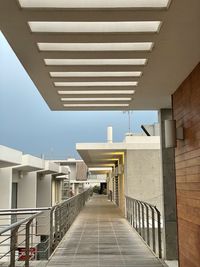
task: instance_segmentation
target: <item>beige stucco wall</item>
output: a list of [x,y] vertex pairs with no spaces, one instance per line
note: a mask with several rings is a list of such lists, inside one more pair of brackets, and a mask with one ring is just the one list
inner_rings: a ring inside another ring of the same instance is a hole
[[156,205],[161,212],[162,210],[162,189],[160,167],[160,149],[152,149],[144,150],[127,150],[125,158],[125,195],[140,200]]

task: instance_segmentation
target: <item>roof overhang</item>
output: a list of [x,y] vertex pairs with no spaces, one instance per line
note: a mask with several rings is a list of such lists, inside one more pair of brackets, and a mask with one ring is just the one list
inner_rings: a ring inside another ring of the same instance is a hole
[[102,168],[113,167],[124,157],[126,151],[129,150],[159,150],[160,148],[160,137],[158,136],[153,136],[149,137],[145,136],[134,136],[132,139],[132,143],[120,142],[122,143],[80,143],[76,144],[76,149],[79,154],[84,161],[86,165],[90,168],[94,167],[97,168],[104,167]]
[[60,169],[59,170],[59,165],[55,163],[48,160],[45,160],[44,165],[44,169],[37,172],[40,174],[45,175],[58,173]]
[[82,160],[72,159],[69,159],[65,160],[54,160],[52,161],[62,166],[65,166],[76,165],[76,163],[79,163],[84,161]]
[[112,147],[104,146],[104,144],[78,144],[77,143],[76,148],[79,154],[89,168],[94,167],[114,167],[115,165],[124,154],[125,150],[125,149]]
[[22,156],[22,160],[21,165],[14,167],[13,166],[13,170],[25,172],[29,172],[38,171],[44,169],[44,160],[40,158],[38,158],[28,154]]
[[103,174],[107,174],[111,172],[112,172],[112,167],[90,167],[89,170],[90,174],[98,175]]
[[69,179],[69,175],[65,175],[67,174],[63,175],[55,175],[55,178],[58,179],[63,179],[64,180]]
[[92,184],[105,183],[106,181],[106,179],[89,179],[84,181],[78,180],[70,180],[70,183],[79,184]]
[[59,179],[68,179],[70,174],[70,168],[67,166],[59,166],[59,172],[54,174],[54,178],[55,177]]
[[22,161],[22,152],[15,150],[5,146],[0,145],[0,168],[8,167],[12,167],[18,165],[20,165]]
[[84,1],[84,7],[81,0],[71,1],[53,1],[7,0],[0,2],[0,28],[34,83],[49,106],[53,110],[103,110],[154,109],[167,108],[171,106],[171,95],[197,64],[200,58],[199,12],[200,8],[200,0],[190,1],[186,0],[134,1],[127,0],[121,1]]

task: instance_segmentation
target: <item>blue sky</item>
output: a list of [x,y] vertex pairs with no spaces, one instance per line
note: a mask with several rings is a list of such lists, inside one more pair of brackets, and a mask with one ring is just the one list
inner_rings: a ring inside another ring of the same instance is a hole
[[[5,39],[0,31],[0,122],[0,144],[8,146],[36,156],[45,155],[45,158],[57,158],[78,157],[75,148],[75,143],[86,142],[106,142],[106,129],[109,125],[113,126],[113,137],[115,142],[119,142],[123,140],[124,135],[128,130],[128,115],[118,111],[110,112],[85,112],[51,111],[41,96]],[[144,111],[132,112],[131,118],[132,128],[134,132],[140,132],[140,124],[149,124],[157,122],[157,112],[153,111],[148,112]]]

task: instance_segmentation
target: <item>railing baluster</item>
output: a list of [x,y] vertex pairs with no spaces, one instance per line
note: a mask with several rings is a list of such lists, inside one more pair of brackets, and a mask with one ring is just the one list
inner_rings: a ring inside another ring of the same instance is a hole
[[135,211],[136,217],[135,222],[136,226],[135,227],[138,232],[138,211],[137,206],[137,202],[135,199]]
[[131,226],[133,226],[133,207],[132,209],[133,205],[133,202],[130,198],[130,207],[131,221]]
[[48,256],[50,257],[51,254],[53,250],[54,235],[53,224],[54,220],[53,219],[55,215],[54,213],[55,211],[56,206],[55,208],[55,206],[51,209],[50,214],[50,226],[49,241],[49,247]]
[[140,205],[139,201],[137,201],[138,209],[138,222],[139,228],[138,226],[140,236],[141,234],[141,212]]
[[132,226],[135,227],[135,213],[134,204],[134,200],[132,200],[132,207],[133,221]]
[[155,208],[155,209],[157,213],[157,217],[158,229],[157,227],[158,231],[158,248],[159,258],[162,258],[162,245],[161,230],[161,217],[160,213],[156,207]]
[[144,215],[144,207],[143,203],[141,203],[142,217],[142,236],[145,241],[146,241],[145,234],[145,228]]
[[59,236],[58,232],[59,234],[58,227],[59,227],[58,224],[59,223],[58,216],[58,207],[59,209],[58,205],[55,210],[54,221],[55,219],[55,243],[56,247],[59,241],[58,234]]
[[152,214],[151,212],[152,220],[152,244],[153,250],[156,254],[156,245],[155,241],[156,243],[155,230],[155,220],[154,209],[152,206],[151,208]]
[[149,223],[149,207],[145,202],[146,212],[146,223],[147,227],[146,225],[147,228],[146,233],[147,239],[147,243],[150,247],[150,238]]
[[31,219],[31,221],[30,219],[26,225],[25,234],[25,267],[29,267],[29,259],[30,255],[29,257],[30,242],[30,226],[33,221],[33,219]]
[[15,258],[16,248],[17,238],[17,234],[19,227],[20,226],[16,227],[12,230],[11,229],[11,234],[10,249],[10,267],[15,267]]

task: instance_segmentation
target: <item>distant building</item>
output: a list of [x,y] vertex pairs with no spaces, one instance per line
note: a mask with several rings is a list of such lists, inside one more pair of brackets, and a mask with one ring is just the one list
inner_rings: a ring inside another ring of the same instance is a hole
[[102,168],[102,174],[103,172],[103,168],[110,168],[110,172],[105,172],[107,176],[107,190],[109,194],[112,194],[113,201],[120,207],[123,212],[125,212],[125,196],[127,196],[148,202],[157,206],[162,211],[162,189],[160,169],[161,164],[160,153],[160,138],[157,134],[159,133],[158,126],[146,126],[147,131],[148,131],[155,136],[148,136],[144,133],[138,135],[130,133],[126,134],[123,142],[119,143],[114,143],[112,140],[112,129],[108,130],[108,143],[80,143],[76,145],[76,149],[89,168],[95,167]]
[[105,174],[101,174],[96,170],[90,170],[87,166],[83,160],[80,160],[72,158],[69,158],[65,160],[57,160],[53,161],[61,166],[65,166],[69,167],[70,171],[70,177],[69,181],[64,181],[63,194],[63,198],[65,198],[68,191],[71,196],[77,194],[81,192],[85,189],[89,187],[93,187],[95,185],[99,185],[103,182],[104,184],[106,181],[107,176]]

